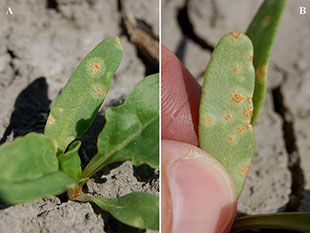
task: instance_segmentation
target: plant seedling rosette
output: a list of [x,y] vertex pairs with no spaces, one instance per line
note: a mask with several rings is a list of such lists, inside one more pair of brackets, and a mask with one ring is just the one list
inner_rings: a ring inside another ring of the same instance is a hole
[[51,110],[45,127],[44,134],[30,133],[0,147],[0,199],[12,204],[21,203],[67,192],[70,199],[83,202],[93,202],[104,210],[109,212],[117,219],[126,224],[139,228],[159,229],[159,205],[157,196],[143,192],[135,192],[116,198],[109,198],[98,196],[91,196],[82,192],[82,188],[91,176],[110,163],[129,160],[135,165],[147,164],[153,168],[159,168],[159,75],[155,74],[147,77],[139,83],[129,95],[124,104],[114,107],[110,107],[105,111],[106,123],[98,138],[97,146],[99,150],[82,171],[79,152],[82,143],[79,139],[91,125],[109,90],[113,74],[115,73],[121,61],[123,48],[118,37],[112,37],[104,40],[98,45],[86,56],[75,70],[59,96]]
[[[233,180],[238,198],[242,190],[250,163],[254,154],[255,145],[254,124],[258,117],[263,104],[266,92],[268,63],[270,59],[271,51],[285,6],[286,0],[265,0],[262,4],[249,26],[245,34],[233,32],[225,35],[218,43],[212,54],[205,74],[200,105],[199,120],[199,141],[200,147],[218,160],[225,168]],[[278,213],[277,214],[250,216],[237,218],[230,232],[238,232],[242,230],[267,228],[306,231],[310,231],[310,213]]]

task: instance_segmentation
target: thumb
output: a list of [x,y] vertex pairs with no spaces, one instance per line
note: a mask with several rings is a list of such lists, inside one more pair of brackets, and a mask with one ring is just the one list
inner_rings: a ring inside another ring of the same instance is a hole
[[201,87],[191,74],[184,66],[181,62],[173,53],[163,46],[162,47],[161,78],[161,138],[166,139],[184,142],[195,145],[198,145],[198,136],[199,106],[201,94]]
[[211,233],[228,232],[233,222],[236,212],[236,192],[232,181],[225,169],[220,163],[208,154],[195,146],[175,141],[166,140],[162,140],[162,188],[161,192],[162,210],[162,233],[180,233],[184,232],[199,233]]

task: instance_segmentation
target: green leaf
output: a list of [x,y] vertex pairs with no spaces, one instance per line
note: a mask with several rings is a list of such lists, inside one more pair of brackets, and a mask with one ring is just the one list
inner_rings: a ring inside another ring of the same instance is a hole
[[74,180],[70,178],[62,172],[56,172],[52,173],[48,173],[44,174],[36,178],[31,178],[27,181],[26,179],[18,181],[9,181],[0,179],[1,184],[0,191],[0,198],[8,202],[13,203],[20,203],[34,200],[46,197],[52,195],[57,195],[62,193],[68,188],[74,188]]
[[55,139],[57,143],[58,150],[58,154],[64,151],[71,142],[82,135],[89,127],[92,123],[110,88],[112,76],[118,67],[120,63],[122,55],[122,46],[118,37],[112,37],[104,40],[85,57],[74,72],[59,96],[49,115],[45,129],[45,134]]
[[297,231],[306,232],[310,232],[310,213],[294,212],[288,213],[281,213],[261,215],[251,216],[240,217],[236,219],[232,228],[230,232],[233,233],[239,232],[243,230],[258,229],[277,229]]
[[253,129],[251,123],[251,117],[253,108],[251,99],[253,95],[255,74],[253,65],[249,58],[253,53],[253,48],[250,39],[245,35],[233,33],[228,33],[218,43],[212,55],[206,71],[202,92],[200,107],[199,126],[199,135],[200,147],[219,161],[226,169],[233,180],[237,191],[238,197],[242,189],[248,167],[254,154],[255,140]]
[[70,145],[68,152],[67,151],[64,155],[63,153],[58,157],[59,163],[59,170],[62,171],[72,178],[76,179],[80,176],[82,171],[81,167],[81,163],[78,151],[81,145],[81,143],[80,141],[76,141]]
[[284,11],[286,3],[286,0],[265,0],[260,7],[258,11],[247,29],[246,33],[252,41],[254,46],[254,57],[253,61],[255,69],[256,75],[255,88],[253,101],[254,107],[254,112],[252,120],[252,125],[256,121],[260,113],[261,109],[263,105],[266,92],[267,82],[267,74],[270,57],[272,48],[281,19],[281,17]]
[[102,197],[92,197],[91,200],[104,210],[112,214],[115,218],[124,223],[138,228],[147,228],[152,229],[159,230],[159,198],[156,196],[148,193],[138,192],[134,192],[119,198],[115,198],[111,199]]
[[84,178],[89,177],[106,165],[118,161],[131,160],[135,166],[145,163],[154,168],[158,168],[159,164],[159,75],[155,74],[147,77],[137,85],[128,97],[126,101],[123,105],[108,108],[105,113],[106,119],[106,123],[98,138],[98,153],[92,159],[84,170],[81,177]]
[[23,137],[18,138],[13,142],[5,144],[0,147],[0,198],[11,203],[18,203],[38,199],[49,195],[62,193],[67,188],[73,188],[75,181],[67,176],[63,173],[58,171],[58,161],[56,155],[56,147],[53,140],[44,135],[35,133],[31,133]]

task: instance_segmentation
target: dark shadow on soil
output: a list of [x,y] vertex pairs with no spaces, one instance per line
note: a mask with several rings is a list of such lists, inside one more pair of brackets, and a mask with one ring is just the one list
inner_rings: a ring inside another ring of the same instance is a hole
[[193,41],[193,42],[197,44],[203,49],[205,49],[211,52],[214,50],[214,47],[198,35],[196,33],[194,30],[194,28],[188,14],[188,0],[187,0],[183,8],[179,9],[179,10],[177,13],[177,17],[178,23],[183,34]]
[[237,209],[236,217],[248,216],[247,215],[247,214],[241,211],[238,211]]
[[47,8],[49,9],[53,9],[57,12],[59,12],[59,8],[58,3],[56,0],[47,0],[46,5],[47,3]]
[[10,205],[10,204],[3,202],[0,200],[0,210],[5,209],[11,206]]
[[123,162],[116,162],[111,164],[110,164],[102,168],[102,169],[92,176],[93,179],[94,177],[95,182],[98,183],[104,183],[108,180],[106,179],[108,178],[102,177],[107,175],[111,172],[110,171],[120,166]]
[[[104,126],[106,121],[104,114],[104,110],[100,110],[102,111],[99,111],[90,127],[80,139],[81,139],[82,143],[81,149],[83,149],[83,151],[79,151],[86,154],[82,156],[82,166],[86,166],[89,161],[97,152],[97,143],[98,137]],[[117,99],[113,100],[108,103],[104,109],[111,106],[117,106],[125,102],[125,96],[122,96]]]
[[304,197],[303,202],[308,204],[303,204],[302,206],[302,210],[300,211],[309,212],[310,212],[310,190],[306,190],[304,193]]
[[[101,110],[97,115],[94,120],[91,126],[81,138],[80,138],[82,142],[82,145],[79,151],[82,167],[84,169],[93,156],[97,153],[97,143],[98,137],[100,133],[104,127],[106,120],[104,116],[103,110]],[[105,180],[101,178],[104,174],[105,175],[109,174],[110,170],[114,169],[122,164],[121,162],[117,162],[104,167],[100,171],[96,173],[93,177],[97,183],[103,183],[106,181]],[[108,107],[113,106],[117,106],[125,102],[125,96],[122,96],[117,99],[113,100],[106,105]]]
[[12,134],[14,138],[25,135],[30,132],[38,132],[42,133],[44,129],[45,124],[47,115],[49,111],[49,106],[51,101],[48,98],[47,94],[48,86],[44,77],[40,77],[34,81],[20,93],[16,100],[14,107],[14,110],[11,116],[9,125],[0,141],[0,145],[6,142],[7,138]]
[[56,196],[60,199],[62,205],[62,203],[67,203],[69,200],[69,198],[66,192],[64,193],[63,193],[59,195]]
[[183,64],[184,62],[184,56],[186,51],[187,45],[186,47],[187,43],[186,44],[187,40],[186,37],[182,37],[182,39],[180,40],[176,49],[176,53],[175,53],[176,55]]
[[137,54],[138,58],[142,61],[145,67],[145,76],[150,76],[148,75],[154,74],[159,72],[159,65],[152,62],[143,54],[139,48],[137,48]]
[[156,172],[156,170],[145,164],[143,164],[139,166],[133,166],[134,173],[132,174],[136,177],[139,182],[144,182],[149,183],[153,180],[155,179],[159,179],[159,172]]
[[144,230],[143,230],[129,226],[120,222],[113,217],[113,216],[108,213],[104,211],[96,205],[92,203],[91,204],[93,209],[96,214],[100,214],[101,215],[103,220],[104,220],[104,230],[108,233],[142,233],[146,231]]
[[[44,127],[49,110],[50,101],[47,95],[48,86],[44,77],[40,77],[35,80],[27,87],[20,93],[15,102],[14,106],[14,110],[12,114],[10,119],[10,123],[3,135],[0,141],[0,145],[6,142],[9,136],[11,135],[15,138],[26,134],[30,132],[36,132],[43,133]],[[4,209],[9,207],[10,205],[0,200],[0,209]]]
[[304,179],[303,169],[301,168],[301,164],[299,152],[297,144],[296,135],[295,136],[296,129],[294,128],[294,124],[289,118],[290,113],[286,106],[285,107],[284,99],[281,86],[272,89],[272,94],[274,105],[274,111],[283,119],[282,130],[284,135],[284,139],[286,150],[288,154],[288,168],[290,172],[292,180],[291,189],[290,199],[286,206],[286,211],[291,212],[297,210],[300,204],[300,202],[303,198],[305,178]]

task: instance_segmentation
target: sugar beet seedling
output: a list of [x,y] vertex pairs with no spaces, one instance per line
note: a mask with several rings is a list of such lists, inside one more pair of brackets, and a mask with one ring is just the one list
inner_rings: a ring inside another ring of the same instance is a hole
[[[265,0],[248,28],[246,34],[232,32],[225,35],[218,43],[210,59],[205,75],[200,103],[199,122],[199,141],[200,147],[218,160],[226,169],[234,183],[238,198],[242,190],[250,163],[254,154],[255,145],[254,124],[258,117],[265,98],[267,82],[267,72],[272,48],[286,2],[285,0]],[[276,214],[251,216],[237,218],[230,232],[238,232],[242,230],[267,228],[306,231],[310,231],[310,213],[280,213]]]
[[98,138],[98,152],[82,172],[79,150],[82,142],[78,140],[91,125],[109,90],[112,78],[120,63],[123,49],[118,37],[112,37],[104,40],[85,57],[73,73],[51,110],[46,124],[44,134],[30,133],[0,147],[0,198],[9,203],[21,203],[61,193],[67,191],[68,195],[71,200],[86,202],[93,202],[122,222],[135,227],[142,228],[159,229],[159,205],[157,196],[142,192],[136,192],[117,198],[108,198],[96,196],[91,196],[82,192],[82,186],[88,181],[91,176],[110,163],[129,160],[135,165],[147,164],[153,168],[159,168],[159,75],[155,74],[147,77],[137,85],[129,95],[125,103],[116,107],[110,107],[105,111],[106,123]]

